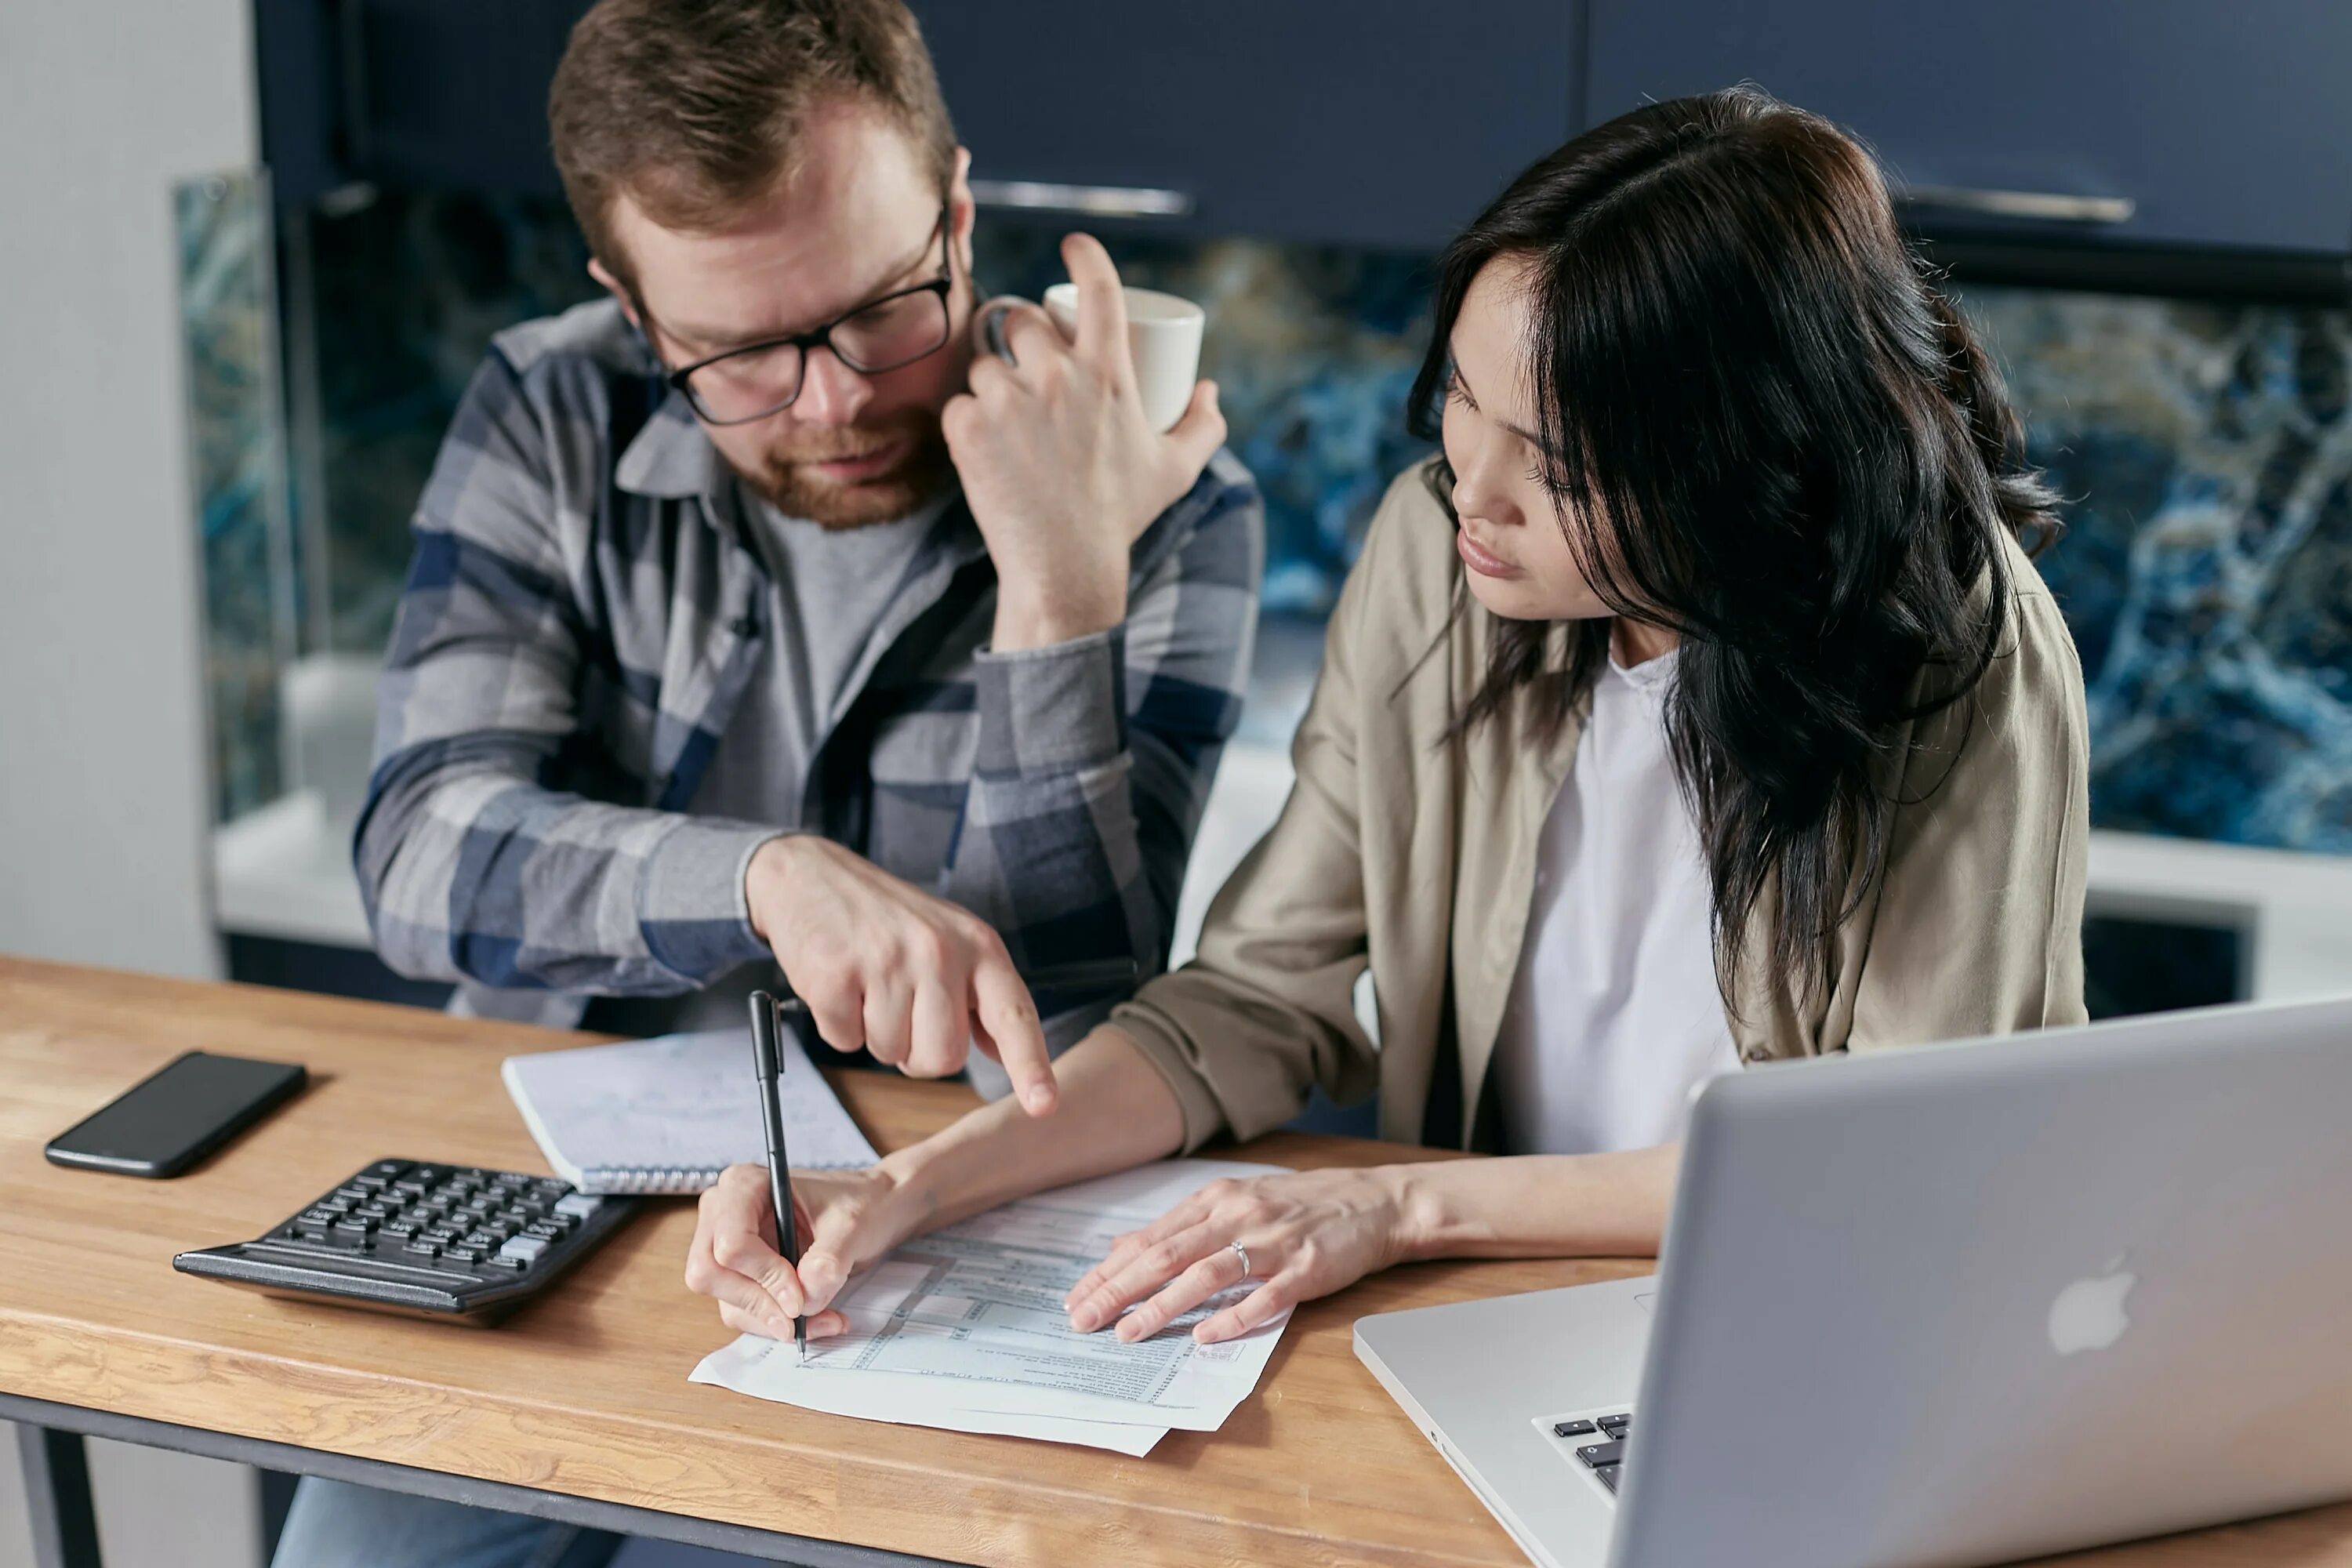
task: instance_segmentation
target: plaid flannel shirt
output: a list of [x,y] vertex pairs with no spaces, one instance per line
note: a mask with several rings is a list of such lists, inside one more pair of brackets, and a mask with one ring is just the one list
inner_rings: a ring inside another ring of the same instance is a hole
[[[463,1010],[572,1026],[592,995],[685,994],[768,953],[747,916],[743,877],[751,852],[780,827],[692,814],[695,792],[758,661],[774,596],[733,475],[614,305],[598,302],[500,333],[461,403],[414,520],[415,550],[380,689],[373,773],[354,842],[355,865],[379,953],[402,974],[458,982]],[[1164,966],[1181,874],[1219,756],[1238,719],[1263,560],[1263,507],[1245,468],[1221,450],[1191,491],[1154,521],[1133,548],[1128,619],[1107,633],[1034,651],[990,653],[995,577],[978,529],[960,498],[936,522],[911,563],[874,642],[883,651],[811,761],[802,823],[991,921],[1023,967],[1132,954],[1145,976]],[[1118,995],[1038,997],[1056,1047],[1081,1034]]]

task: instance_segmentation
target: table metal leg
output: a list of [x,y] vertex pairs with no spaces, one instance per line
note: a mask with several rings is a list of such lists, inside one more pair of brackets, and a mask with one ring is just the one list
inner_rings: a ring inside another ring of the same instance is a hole
[[16,1428],[23,1472],[36,1568],[102,1568],[84,1440],[80,1434],[19,1423]]
[[254,1472],[257,1478],[260,1501],[261,1534],[259,1563],[265,1568],[272,1562],[289,1514],[299,1476],[280,1471],[262,1468]]

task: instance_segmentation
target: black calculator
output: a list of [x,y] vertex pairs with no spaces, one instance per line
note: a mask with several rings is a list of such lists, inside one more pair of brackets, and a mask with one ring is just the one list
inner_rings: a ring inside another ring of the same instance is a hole
[[539,1292],[606,1238],[635,1212],[635,1198],[584,1194],[559,1179],[428,1162],[387,1159],[376,1161],[257,1240],[177,1254],[173,1266],[181,1271],[277,1294],[485,1325]]

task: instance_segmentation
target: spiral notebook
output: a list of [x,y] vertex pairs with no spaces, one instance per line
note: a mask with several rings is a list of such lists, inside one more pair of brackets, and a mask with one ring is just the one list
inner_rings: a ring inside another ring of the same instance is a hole
[[[749,1028],[665,1036],[642,1041],[510,1057],[502,1063],[502,1078],[530,1131],[558,1174],[583,1192],[593,1194],[692,1194],[712,1185],[728,1164],[764,1162],[765,1152]],[[790,1031],[778,1039],[782,1068],[779,1086],[790,1162],[795,1168],[853,1168],[873,1164],[878,1157]]]

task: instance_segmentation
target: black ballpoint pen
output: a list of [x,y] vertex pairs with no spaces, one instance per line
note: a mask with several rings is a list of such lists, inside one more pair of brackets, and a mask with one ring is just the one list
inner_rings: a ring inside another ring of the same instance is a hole
[[[791,1191],[788,1156],[779,1092],[781,1055],[778,1041],[782,1004],[765,991],[754,991],[750,999],[751,1028],[766,1155],[780,1255],[797,1271],[802,1254]],[[793,1317],[793,1335],[801,1361],[806,1361],[806,1319],[804,1311]],[[789,1005],[796,1008],[801,1005],[795,998]]]
[[[764,990],[752,992],[750,1000],[751,1023],[770,1185],[780,1255],[797,1271],[803,1251],[795,1220],[780,1091],[782,1056],[778,1043],[786,1013],[805,1018],[805,1005],[795,997],[778,999]],[[1133,984],[1139,970],[1131,958],[1070,963],[1024,973],[1024,980],[1032,991],[1087,990]],[[802,1362],[806,1354],[806,1317],[803,1312],[793,1319],[794,1340]]]

